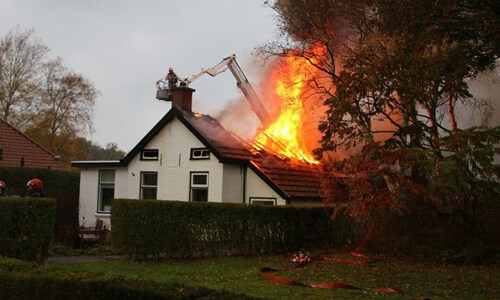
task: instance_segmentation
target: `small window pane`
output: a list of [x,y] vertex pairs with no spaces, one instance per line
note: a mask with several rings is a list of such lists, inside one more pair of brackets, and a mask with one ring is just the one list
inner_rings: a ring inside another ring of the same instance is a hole
[[159,153],[158,149],[143,149],[141,153],[141,159],[146,160],[158,160],[159,154]]
[[261,205],[272,205],[270,206],[274,205],[274,201],[252,201],[252,204]]
[[193,184],[196,185],[206,185],[207,183],[207,175],[205,174],[194,174],[193,177]]
[[148,188],[144,187],[143,189],[142,187],[142,199],[148,199],[153,200],[157,199],[157,191],[156,187],[154,188]]
[[200,189],[192,188],[192,201],[203,202],[207,202],[208,200],[208,189],[204,188],[205,189]]
[[199,148],[201,149],[193,148],[191,150],[191,159],[209,159],[210,157],[210,151],[207,149]]
[[156,186],[157,184],[157,173],[143,173],[143,185],[152,185]]
[[276,205],[276,198],[250,198],[250,202],[251,204],[262,205]]
[[110,210],[111,205],[111,201],[114,197],[114,186],[101,185],[101,195],[100,208],[99,210],[103,212],[109,212]]
[[101,171],[101,182],[115,183],[115,172],[113,171]]

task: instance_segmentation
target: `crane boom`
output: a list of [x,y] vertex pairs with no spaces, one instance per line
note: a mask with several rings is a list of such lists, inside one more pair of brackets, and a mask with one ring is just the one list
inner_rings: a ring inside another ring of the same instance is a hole
[[187,86],[202,75],[207,74],[213,77],[229,69],[237,81],[237,87],[242,91],[250,105],[251,108],[265,127],[270,124],[270,117],[259,97],[236,61],[236,55],[233,54],[222,59],[223,60],[213,67],[208,69],[204,69],[188,78],[181,80],[181,84],[185,84]]

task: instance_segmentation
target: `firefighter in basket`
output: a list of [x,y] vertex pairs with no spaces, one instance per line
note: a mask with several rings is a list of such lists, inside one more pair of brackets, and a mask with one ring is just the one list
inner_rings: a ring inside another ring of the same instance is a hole
[[168,88],[170,91],[171,94],[173,88],[177,87],[178,79],[178,77],[175,72],[174,72],[172,67],[170,67],[168,72],[165,78],[168,84]]

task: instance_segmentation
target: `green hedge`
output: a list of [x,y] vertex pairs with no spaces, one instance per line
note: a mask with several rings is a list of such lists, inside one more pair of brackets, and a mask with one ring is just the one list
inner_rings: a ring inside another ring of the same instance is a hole
[[117,250],[138,257],[144,257],[164,255],[170,257],[192,257],[238,255],[252,255],[268,253],[281,253],[285,251],[295,251],[301,248],[309,249],[326,246],[344,246],[350,240],[355,240],[352,235],[354,224],[338,217],[333,223],[329,218],[330,213],[321,207],[267,206],[234,204],[144,200],[113,199],[111,220],[113,239],[113,247]]
[[87,272],[72,273],[51,271],[47,266],[35,266],[25,262],[0,257],[0,299],[128,299],[255,299],[241,295],[237,295],[223,291],[216,291],[201,287],[189,287],[181,285],[163,284],[151,281],[139,280],[132,280],[117,276],[110,276]]
[[53,239],[56,216],[56,203],[55,199],[41,198],[0,198],[0,255],[4,256],[37,261],[41,263],[47,256],[48,247]]
[[42,180],[44,184],[44,192],[46,197],[57,199],[57,216],[55,232],[55,240],[59,242],[63,242],[67,244],[76,244],[76,240],[78,229],[79,184],[80,178],[79,172],[44,169],[25,168],[15,167],[0,167],[0,180],[6,182],[7,186],[6,191],[7,195],[24,197],[26,193],[27,189],[26,183],[33,178],[38,178]]

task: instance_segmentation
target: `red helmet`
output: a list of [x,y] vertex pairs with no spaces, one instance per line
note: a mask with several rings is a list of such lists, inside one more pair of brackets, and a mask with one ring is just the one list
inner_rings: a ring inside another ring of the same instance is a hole
[[36,178],[28,181],[27,186],[30,188],[41,189],[43,188],[43,184],[41,180]]
[[5,188],[6,186],[5,182],[1,181],[0,182],[0,188]]

